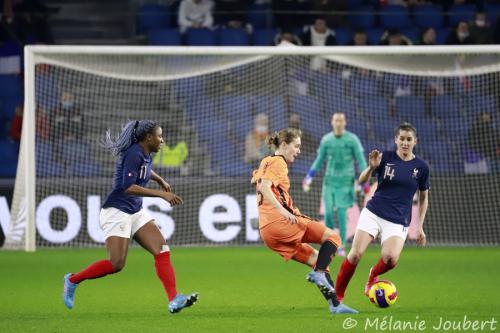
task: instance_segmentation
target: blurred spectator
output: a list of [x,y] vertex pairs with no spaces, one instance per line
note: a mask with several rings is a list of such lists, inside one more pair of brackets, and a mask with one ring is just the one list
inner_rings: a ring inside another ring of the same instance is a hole
[[302,45],[302,42],[298,36],[293,33],[289,31],[284,30],[279,34],[275,36],[275,45],[278,45],[284,42],[289,43],[295,45]]
[[292,113],[289,118],[288,123],[288,127],[291,128],[300,129],[302,133],[301,140],[301,155],[312,157],[316,156],[315,155],[319,145],[319,141],[315,139],[312,135],[302,128],[301,127],[301,122],[300,115],[296,113]]
[[481,155],[482,158],[492,158],[496,156],[499,143],[499,137],[497,132],[492,123],[491,117],[490,113],[486,112],[481,112],[472,126],[469,130],[468,135],[468,146],[472,149],[477,153]]
[[216,18],[216,22],[220,25],[225,27],[238,29],[239,28],[245,28],[246,24],[246,12],[251,2],[250,0],[217,0],[215,10]]
[[184,33],[187,29],[192,28],[212,28],[213,24],[213,18],[212,14],[213,6],[213,2],[209,0],[182,0],[179,7],[178,18],[179,27],[181,32]]
[[412,44],[411,40],[402,34],[399,30],[395,29],[391,29],[391,30],[386,31],[381,38],[380,45],[398,46],[399,45],[412,45]]
[[305,27],[303,35],[300,38],[304,46],[329,46],[337,44],[335,36],[335,32],[328,27],[326,21],[325,17],[319,17],[315,19],[314,24],[309,26]]
[[247,163],[252,163],[257,162],[267,155],[268,151],[266,144],[266,139],[269,134],[269,119],[267,115],[263,113],[261,113],[256,116],[255,121],[255,126],[253,130],[249,133],[247,135],[245,139],[245,146],[244,161]]
[[427,28],[422,32],[420,40],[420,45],[436,45],[436,33],[434,29],[432,28]]
[[470,35],[469,30],[468,24],[465,22],[459,22],[454,30],[450,32],[451,33],[447,36],[445,44],[450,45],[463,45],[474,44],[475,42]]
[[308,14],[310,9],[310,4],[308,0],[272,0],[272,8],[276,22],[279,28],[292,31],[296,29],[300,29],[309,22]]
[[11,127],[9,133],[10,138],[17,143],[19,143],[21,139],[22,127],[24,109],[22,105],[16,107],[14,116],[13,117],[11,123]]
[[487,19],[486,15],[482,12],[478,12],[475,16],[475,20],[469,23],[470,36],[476,44],[493,44],[493,32],[490,24]]
[[[38,108],[36,112],[36,137],[42,141],[46,141],[49,137],[49,124],[48,120],[46,116],[46,112],[43,108]],[[11,124],[11,128],[9,132],[9,135],[11,139],[17,142],[20,142],[22,133],[22,128],[24,109],[24,105],[19,105],[16,109],[15,114],[12,120]]]
[[[345,13],[349,11],[348,0],[311,0],[310,10],[312,14],[322,13],[325,17],[328,26],[344,26],[348,25]],[[337,12],[339,14],[333,14]]]
[[81,139],[83,135],[83,117],[80,110],[75,102],[74,95],[68,91],[63,91],[61,97],[60,105],[54,111],[51,118],[52,130],[52,137],[54,141],[75,141]]
[[367,36],[365,32],[361,30],[358,30],[354,32],[352,43],[351,41],[350,45],[359,46],[364,46],[368,45],[368,40]]

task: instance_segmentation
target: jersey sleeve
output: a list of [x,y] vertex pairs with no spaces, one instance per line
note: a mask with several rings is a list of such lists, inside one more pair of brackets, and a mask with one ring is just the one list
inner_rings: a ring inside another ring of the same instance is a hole
[[311,167],[311,169],[315,171],[313,172],[318,172],[321,170],[324,160],[326,156],[326,146],[327,144],[325,139],[323,137],[317,151],[317,156]]
[[123,156],[123,165],[122,184],[122,188],[125,189],[129,188],[131,185],[136,184],[136,182],[140,172],[142,164],[142,159],[138,154],[128,153]]
[[419,179],[418,184],[420,192],[421,191],[425,191],[429,189],[430,188],[429,173],[430,173],[429,168],[427,164],[425,164],[425,166],[422,171],[422,175]]
[[358,137],[354,135],[353,136],[353,146],[354,156],[358,163],[359,168],[360,172],[366,169],[367,165],[366,159],[364,155],[364,150],[360,141]]

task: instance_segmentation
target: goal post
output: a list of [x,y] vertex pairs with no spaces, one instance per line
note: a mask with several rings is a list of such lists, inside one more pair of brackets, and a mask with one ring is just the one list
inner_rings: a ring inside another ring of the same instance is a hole
[[[324,208],[321,202],[321,174],[315,177],[311,193],[302,193],[299,183],[314,160],[316,147],[322,136],[330,131],[330,118],[333,112],[345,112],[347,119],[347,129],[358,135],[367,155],[370,149],[392,149],[392,129],[404,120],[415,124],[420,137],[416,152],[431,165],[431,188],[429,212],[425,225],[431,245],[499,245],[500,227],[496,221],[500,210],[500,151],[497,132],[499,127],[500,65],[500,46],[293,47],[153,47],[131,46],[35,46],[25,47],[25,108],[19,161],[11,209],[11,222],[3,248],[33,251],[39,247],[86,247],[103,246],[103,235],[99,228],[99,208],[111,187],[115,159],[99,145],[107,128],[116,134],[128,119],[153,119],[163,126],[166,144],[155,158],[154,167],[186,201],[186,205],[173,208],[159,199],[145,198],[144,205],[152,214],[164,235],[172,244],[190,246],[260,244],[254,188],[249,183],[251,172],[257,165],[258,157],[269,153],[261,143],[263,135],[287,126],[292,114],[299,116],[301,128],[309,137],[298,160],[290,169],[293,195],[298,208],[321,221]],[[349,211],[348,238],[352,237],[362,204],[360,200]],[[258,133],[257,126],[266,127]],[[414,229],[408,240],[413,241]]]

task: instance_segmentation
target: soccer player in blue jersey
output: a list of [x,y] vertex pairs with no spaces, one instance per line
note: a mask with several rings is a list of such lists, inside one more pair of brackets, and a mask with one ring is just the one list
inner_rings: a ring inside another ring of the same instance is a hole
[[[171,313],[175,313],[194,304],[199,297],[196,293],[185,295],[176,292],[175,273],[170,260],[170,249],[150,214],[142,208],[142,197],[160,197],[174,206],[184,203],[182,198],[172,192],[169,184],[152,170],[152,158],[151,153],[158,152],[163,143],[162,128],[156,123],[150,120],[128,121],[116,141],[111,139],[110,130],[106,134],[106,139],[104,146],[114,154],[119,156],[117,161],[112,190],[106,199],[100,213],[100,223],[105,236],[105,241],[109,259],[97,261],[77,273],[69,273],[64,276],[64,288],[63,297],[64,303],[69,310],[73,308],[75,291],[81,282],[88,279],[94,279],[118,272],[124,267],[128,249],[129,240],[132,236],[140,245],[154,256],[156,272],[164,287],[169,300],[168,308]],[[150,179],[156,181],[162,190],[145,188]]]
[[370,270],[368,280],[365,286],[365,294],[367,295],[370,288],[377,281],[380,275],[394,268],[398,261],[406,239],[411,218],[412,202],[413,197],[417,190],[419,199],[419,220],[417,228],[417,244],[423,246],[427,243],[423,227],[428,205],[429,175],[429,168],[426,162],[414,155],[413,150],[417,142],[417,132],[414,126],[408,123],[402,123],[395,131],[396,151],[385,151],[381,153],[377,150],[373,150],[369,155],[369,166],[359,175],[359,182],[364,183],[373,175],[377,177],[378,186],[374,195],[360,215],[351,250],[342,264],[336,280],[336,290],[338,299],[343,300],[347,286],[355,271],[357,265],[370,243],[379,235],[381,239],[381,258]]

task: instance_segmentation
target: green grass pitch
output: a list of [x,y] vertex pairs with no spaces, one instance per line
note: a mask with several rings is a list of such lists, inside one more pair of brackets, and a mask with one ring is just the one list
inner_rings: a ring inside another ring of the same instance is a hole
[[[345,302],[360,311],[360,315],[350,316],[357,321],[357,326],[348,330],[344,327],[347,316],[330,316],[326,303],[316,288],[305,280],[307,268],[295,262],[284,263],[281,258],[264,247],[174,248],[172,254],[180,292],[199,291],[201,300],[193,307],[174,315],[168,314],[166,297],[154,270],[153,258],[142,249],[135,248],[130,250],[126,266],[122,272],[96,280],[84,281],[77,290],[74,310],[65,309],[61,299],[63,274],[79,270],[91,262],[105,257],[105,249],[55,250],[39,250],[35,253],[12,252],[0,251],[0,332],[200,332],[364,332],[398,330],[405,323],[424,325],[425,329],[406,326],[406,331],[439,331],[440,320],[463,327],[464,321],[490,321],[483,325],[483,331],[500,331],[499,324],[492,324],[490,320],[500,321],[500,248],[405,248],[397,268],[383,276],[396,284],[399,295],[397,303],[389,309],[379,309],[372,305],[362,292],[369,268],[378,258],[380,247],[373,246],[367,253],[360,264],[347,292]],[[331,267],[334,277],[343,258],[335,258]],[[458,331],[456,326],[447,331]]]

